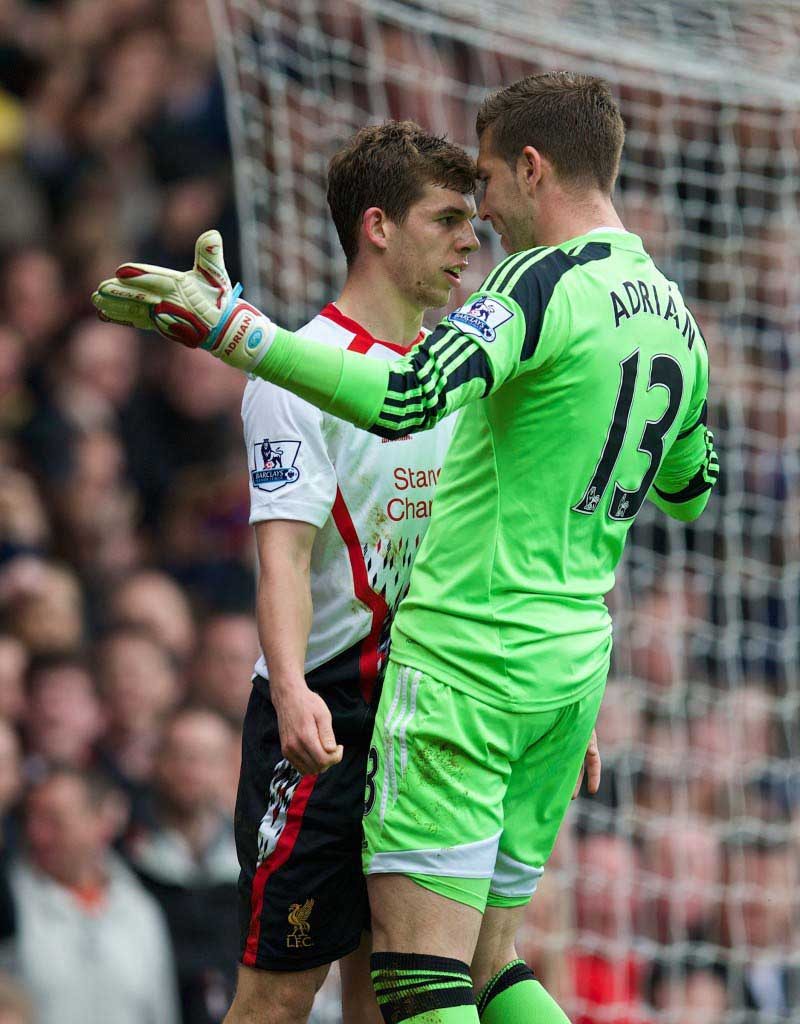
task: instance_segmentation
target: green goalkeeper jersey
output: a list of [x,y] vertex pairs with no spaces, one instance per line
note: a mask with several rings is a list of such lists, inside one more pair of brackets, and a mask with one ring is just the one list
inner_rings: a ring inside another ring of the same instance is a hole
[[693,519],[702,511],[718,470],[706,422],[708,370],[705,342],[676,285],[665,278],[646,253],[638,236],[605,228],[559,245],[514,254],[499,264],[476,293],[406,357],[376,370],[340,356],[336,365],[309,371],[309,351],[281,351],[285,336],[261,365],[267,374],[336,413],[390,438],[424,428],[463,406],[436,492],[429,529],[415,562],[409,590],[391,631],[393,657],[496,706],[535,711],[572,703],[605,679],[610,656],[611,624],[605,602],[628,530],[646,497],[679,519]]

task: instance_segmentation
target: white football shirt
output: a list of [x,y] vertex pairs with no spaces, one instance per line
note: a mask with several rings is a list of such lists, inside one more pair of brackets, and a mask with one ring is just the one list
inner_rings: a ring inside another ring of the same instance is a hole
[[[250,476],[251,524],[272,520],[304,521],[318,527],[311,558],[312,626],[308,643],[305,670],[309,685],[316,688],[335,682],[357,682],[368,700],[386,657],[391,619],[408,587],[412,561],[428,526],[432,499],[456,417],[446,418],[432,430],[388,441],[323,412],[287,391],[259,378],[248,382],[243,396],[242,413]],[[331,304],[297,333],[311,335],[315,340],[375,358],[393,360],[406,353],[402,347],[375,338]],[[269,678],[263,652],[255,665],[255,675]]]

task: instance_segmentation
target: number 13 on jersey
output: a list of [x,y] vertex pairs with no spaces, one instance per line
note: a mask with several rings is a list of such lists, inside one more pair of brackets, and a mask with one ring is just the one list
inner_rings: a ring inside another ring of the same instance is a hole
[[[682,370],[675,357],[658,353],[651,358],[647,391],[660,386],[667,391],[668,398],[666,410],[658,420],[647,420],[637,447],[638,451],[649,456],[649,465],[638,488],[628,491],[615,481],[607,515],[616,520],[629,520],[636,516],[656,476],[664,454],[664,439],[678,415],[684,388]],[[571,508],[575,511],[589,516],[596,511],[608,487],[614,470],[626,441],[639,368],[640,351],[637,349],[620,363],[621,375],[619,390],[606,440],[594,472],[580,500]]]

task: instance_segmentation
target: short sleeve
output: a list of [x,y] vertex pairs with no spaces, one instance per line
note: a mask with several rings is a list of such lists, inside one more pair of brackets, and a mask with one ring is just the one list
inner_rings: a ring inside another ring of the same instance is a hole
[[250,503],[250,524],[280,519],[306,522],[321,528],[329,517],[336,494],[336,474],[328,452],[325,436],[325,414],[297,396],[264,380],[251,380],[245,389],[242,405],[242,416],[249,475]]
[[438,326],[431,337],[430,347],[433,348],[443,342],[451,344],[467,341],[480,349],[485,358],[488,371],[483,374],[489,387],[482,394],[492,393],[518,372],[521,352],[526,330],[525,313],[514,298],[483,288],[472,294],[463,305],[448,315]]

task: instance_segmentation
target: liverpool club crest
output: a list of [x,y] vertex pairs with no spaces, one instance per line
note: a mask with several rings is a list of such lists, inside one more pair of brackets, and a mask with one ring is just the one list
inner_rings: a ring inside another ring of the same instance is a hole
[[287,936],[287,948],[295,948],[309,947],[313,944],[310,934],[311,928],[308,921],[315,902],[314,898],[307,898],[303,904],[295,903],[291,904],[288,920],[293,929]]

